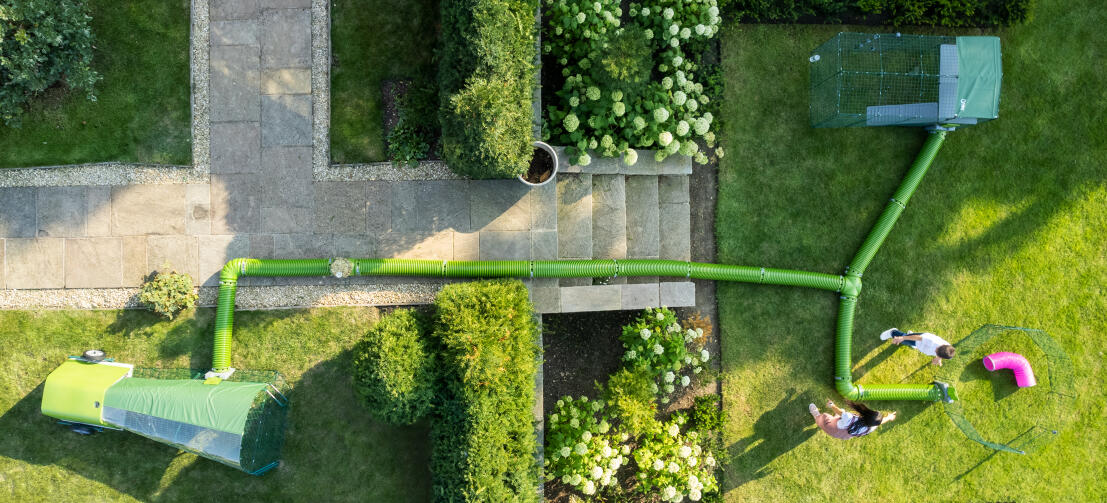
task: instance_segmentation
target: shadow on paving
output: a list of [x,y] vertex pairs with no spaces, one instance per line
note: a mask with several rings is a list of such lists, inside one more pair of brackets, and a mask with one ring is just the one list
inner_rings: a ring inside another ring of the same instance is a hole
[[311,501],[326,493],[329,501],[430,501],[429,432],[426,425],[404,428],[388,426],[371,419],[352,389],[349,376],[350,354],[347,350],[336,357],[317,364],[301,376],[289,393],[291,408],[280,467],[262,476],[253,476],[218,463],[183,452],[135,434],[108,430],[91,436],[77,435],[40,412],[43,382],[0,417],[0,455],[34,465],[54,465],[81,477],[104,485],[143,501],[207,501],[217,490],[221,497],[242,501]]

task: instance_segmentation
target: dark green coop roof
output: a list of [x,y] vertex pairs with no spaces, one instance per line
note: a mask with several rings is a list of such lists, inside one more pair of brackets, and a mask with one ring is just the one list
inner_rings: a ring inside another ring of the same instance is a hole
[[998,109],[1002,76],[1000,41],[998,37],[986,36],[969,36],[956,38],[960,74],[957,81],[957,99],[959,104],[958,117],[982,119],[993,119],[998,117]]

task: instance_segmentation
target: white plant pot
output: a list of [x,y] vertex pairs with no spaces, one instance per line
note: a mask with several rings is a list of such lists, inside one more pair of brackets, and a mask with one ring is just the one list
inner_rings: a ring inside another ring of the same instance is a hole
[[533,145],[537,148],[545,151],[551,157],[553,166],[551,175],[546,180],[539,183],[533,183],[526,181],[524,174],[517,177],[522,183],[532,187],[538,187],[549,183],[555,179],[558,172],[559,159],[557,153],[551,146],[544,142],[540,141],[535,141]]

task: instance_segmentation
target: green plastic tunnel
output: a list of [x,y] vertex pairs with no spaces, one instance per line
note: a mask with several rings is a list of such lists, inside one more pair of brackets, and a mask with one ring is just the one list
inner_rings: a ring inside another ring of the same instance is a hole
[[[916,160],[843,275],[761,267],[662,260],[627,259],[623,260],[449,261],[417,259],[350,258],[355,276],[397,276],[451,278],[536,278],[658,276],[813,288],[841,293],[835,345],[835,372],[836,388],[844,397],[855,400],[930,400],[949,399],[953,390],[940,383],[892,385],[857,385],[852,382],[851,355],[853,316],[862,285],[861,277],[902,213],[934,159],[945,138],[945,131],[938,130],[931,133]],[[219,373],[230,368],[234,305],[239,277],[249,276],[330,276],[333,259],[267,260],[237,258],[228,262],[221,271],[214,339],[213,370]]]

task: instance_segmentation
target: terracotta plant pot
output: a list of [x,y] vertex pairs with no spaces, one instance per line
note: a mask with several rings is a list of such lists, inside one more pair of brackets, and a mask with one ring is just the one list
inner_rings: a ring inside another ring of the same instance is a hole
[[534,141],[534,153],[527,173],[517,178],[525,184],[534,187],[545,185],[555,178],[558,168],[558,158],[557,154],[551,146],[541,141]]

